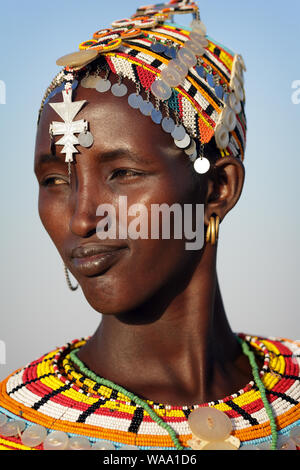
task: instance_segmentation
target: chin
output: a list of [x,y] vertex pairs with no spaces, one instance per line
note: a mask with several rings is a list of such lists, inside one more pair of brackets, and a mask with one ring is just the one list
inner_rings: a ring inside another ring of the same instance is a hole
[[115,276],[112,280],[108,275],[102,276],[89,277],[80,283],[84,296],[91,307],[98,312],[104,315],[118,315],[127,312],[136,308],[144,301],[143,296],[137,291],[141,291],[128,279],[116,279]]

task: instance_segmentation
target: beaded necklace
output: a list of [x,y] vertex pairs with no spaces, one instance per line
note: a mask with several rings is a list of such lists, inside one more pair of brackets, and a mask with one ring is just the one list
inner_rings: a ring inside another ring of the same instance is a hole
[[[79,347],[70,352],[70,359],[78,368],[81,373],[92,380],[97,383],[111,388],[125,395],[148,412],[152,419],[160,426],[168,432],[177,450],[183,450],[184,448],[179,441],[174,430],[158,416],[154,410],[142,399],[133,393],[128,391],[123,387],[109,380],[99,376],[87,368],[85,364],[78,358],[77,354]],[[252,370],[254,380],[259,390],[264,406],[269,418],[272,436],[271,450],[276,450],[277,440],[278,439],[276,422],[270,405],[267,399],[264,385],[259,375],[259,370],[256,362],[254,353],[250,349],[247,343],[241,338],[237,336],[237,339],[241,345],[244,354],[248,357]]]

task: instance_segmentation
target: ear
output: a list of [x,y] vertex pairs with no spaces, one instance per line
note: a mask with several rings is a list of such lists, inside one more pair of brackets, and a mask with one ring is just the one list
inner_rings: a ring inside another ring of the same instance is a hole
[[228,157],[219,158],[214,164],[211,171],[207,174],[207,192],[205,202],[205,216],[204,221],[207,226],[209,223],[210,217],[214,214],[219,216],[221,222],[226,215],[235,205],[239,200],[243,187],[245,176],[245,168],[241,160],[235,157],[230,156]]

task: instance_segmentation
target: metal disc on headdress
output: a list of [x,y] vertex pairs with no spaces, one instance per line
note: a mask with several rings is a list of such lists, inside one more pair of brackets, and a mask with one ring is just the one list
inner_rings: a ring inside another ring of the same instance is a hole
[[150,116],[152,111],[154,108],[153,104],[149,101],[150,102],[143,100],[140,105],[140,109],[141,113],[145,115],[146,116]]
[[126,95],[128,90],[126,85],[124,84],[120,84],[116,83],[111,87],[111,91],[113,95],[117,97],[121,97]]
[[136,93],[133,93],[128,96],[128,102],[131,107],[135,109],[139,109],[141,104],[143,100],[141,95],[137,95]]
[[93,144],[94,140],[93,136],[88,130],[87,132],[83,132],[79,134],[78,139],[79,145],[80,145],[86,148],[90,147]]
[[206,174],[210,167],[210,163],[208,159],[206,158],[197,158],[194,162],[194,168],[196,172],[200,174]]
[[179,148],[183,149],[189,146],[191,139],[189,135],[187,133],[184,138],[181,140],[174,140],[175,145]]
[[176,125],[174,129],[171,134],[174,139],[177,140],[181,140],[185,137],[186,133],[185,128],[181,125]]
[[98,51],[94,50],[82,50],[75,52],[61,57],[61,58],[57,59],[56,64],[59,66],[64,66],[64,67],[68,66],[73,68],[82,67],[83,67],[93,61],[98,55]]
[[106,92],[111,88],[111,82],[102,78],[98,78],[98,80],[95,87],[97,91],[101,93]]

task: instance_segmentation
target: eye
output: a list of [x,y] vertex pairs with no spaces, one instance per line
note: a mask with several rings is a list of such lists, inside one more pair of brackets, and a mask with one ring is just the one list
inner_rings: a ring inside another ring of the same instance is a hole
[[43,186],[51,186],[65,184],[69,184],[68,181],[67,181],[60,177],[54,176],[53,176],[45,179],[41,184]]
[[120,168],[113,171],[111,178],[112,179],[117,178],[115,177],[126,178],[131,178],[137,176],[142,176],[143,174],[142,172],[138,172],[134,170],[130,169],[124,169]]

